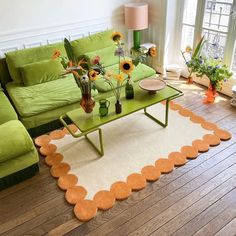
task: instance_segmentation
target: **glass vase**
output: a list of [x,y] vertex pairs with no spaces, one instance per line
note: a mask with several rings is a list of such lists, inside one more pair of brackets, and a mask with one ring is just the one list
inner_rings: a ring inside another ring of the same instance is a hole
[[134,89],[132,83],[129,82],[131,81],[127,81],[125,88],[125,93],[126,99],[133,99],[134,97]]
[[120,114],[122,111],[122,106],[120,102],[119,101],[118,99],[115,104],[115,110],[116,114]]
[[92,96],[91,97],[91,93],[87,93],[89,94],[82,94],[82,98],[80,102],[80,104],[83,109],[86,113],[90,113],[92,112],[95,105],[95,102]]

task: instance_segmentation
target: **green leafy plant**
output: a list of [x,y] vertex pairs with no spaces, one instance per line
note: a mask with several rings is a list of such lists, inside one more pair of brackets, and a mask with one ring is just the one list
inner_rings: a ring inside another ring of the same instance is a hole
[[199,66],[197,70],[197,76],[202,77],[205,75],[206,76],[209,78],[212,88],[213,87],[217,89],[221,89],[222,85],[222,83],[227,81],[232,75],[233,73],[230,72],[227,66],[223,63],[221,59],[217,58],[219,59],[210,58],[208,59],[206,58],[202,58],[203,61]]
[[197,72],[199,67],[203,61],[202,60],[201,55],[202,49],[206,41],[204,39],[204,35],[198,43],[193,52],[191,48],[192,47],[187,46],[184,52],[182,50],[181,52],[187,66],[189,74],[189,77],[193,76],[192,75],[192,73]]

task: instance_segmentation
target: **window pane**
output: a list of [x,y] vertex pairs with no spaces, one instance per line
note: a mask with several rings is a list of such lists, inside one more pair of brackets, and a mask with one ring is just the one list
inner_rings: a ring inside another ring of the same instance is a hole
[[196,10],[197,6],[197,0],[185,0],[184,7],[183,19],[183,23],[194,25],[195,25]]
[[220,33],[204,29],[203,32],[203,36],[204,34],[206,41],[207,39],[207,43],[205,44],[204,51],[206,51],[209,56],[214,57],[222,58],[222,60],[224,56],[224,52],[226,41],[226,39],[227,35],[223,33]]
[[183,25],[182,33],[182,37],[181,48],[182,50],[186,50],[184,49],[188,46],[192,47],[193,46],[194,32],[194,27]]
[[216,2],[216,1],[211,0],[207,0],[206,2],[205,11],[203,22],[203,27],[206,28],[217,30],[221,31],[226,32],[228,31],[229,15],[230,15],[233,2],[233,0],[221,0]]

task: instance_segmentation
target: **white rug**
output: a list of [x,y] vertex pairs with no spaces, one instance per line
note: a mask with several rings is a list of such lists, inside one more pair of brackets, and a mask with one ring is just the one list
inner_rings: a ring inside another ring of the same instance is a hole
[[[70,134],[59,140],[52,140],[50,143],[57,145],[57,152],[61,153],[64,157],[63,161],[69,164],[71,168],[70,173],[78,176],[78,184],[85,187],[88,193],[85,199],[93,199],[93,197],[99,190],[109,190],[111,185],[117,181],[126,181],[127,176],[133,173],[139,173],[144,166],[149,165],[154,165],[157,158],[167,158],[169,153],[175,151],[180,151],[181,146],[191,145],[193,140],[198,139],[202,139],[203,135],[208,134],[213,132],[202,128],[200,124],[192,123],[189,118],[179,115],[178,111],[174,111],[169,109],[169,123],[167,127],[163,128],[145,115],[142,111],[132,114],[102,126],[104,149],[105,154],[102,158],[98,154],[84,138],[75,139]],[[148,108],[148,112],[159,119],[164,120],[165,105],[158,104]],[[92,140],[98,144],[98,133],[96,132],[89,135]]]

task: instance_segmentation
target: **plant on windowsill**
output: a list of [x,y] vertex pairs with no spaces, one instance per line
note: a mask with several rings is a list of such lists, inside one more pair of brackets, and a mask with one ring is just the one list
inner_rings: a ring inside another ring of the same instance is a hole
[[204,35],[199,42],[193,52],[192,48],[189,46],[187,46],[184,52],[182,50],[181,53],[188,69],[188,73],[189,73],[187,80],[187,84],[192,84],[193,82],[192,74],[195,72],[197,72],[199,67],[201,64],[202,63],[201,54],[202,49],[206,41],[204,39]]

